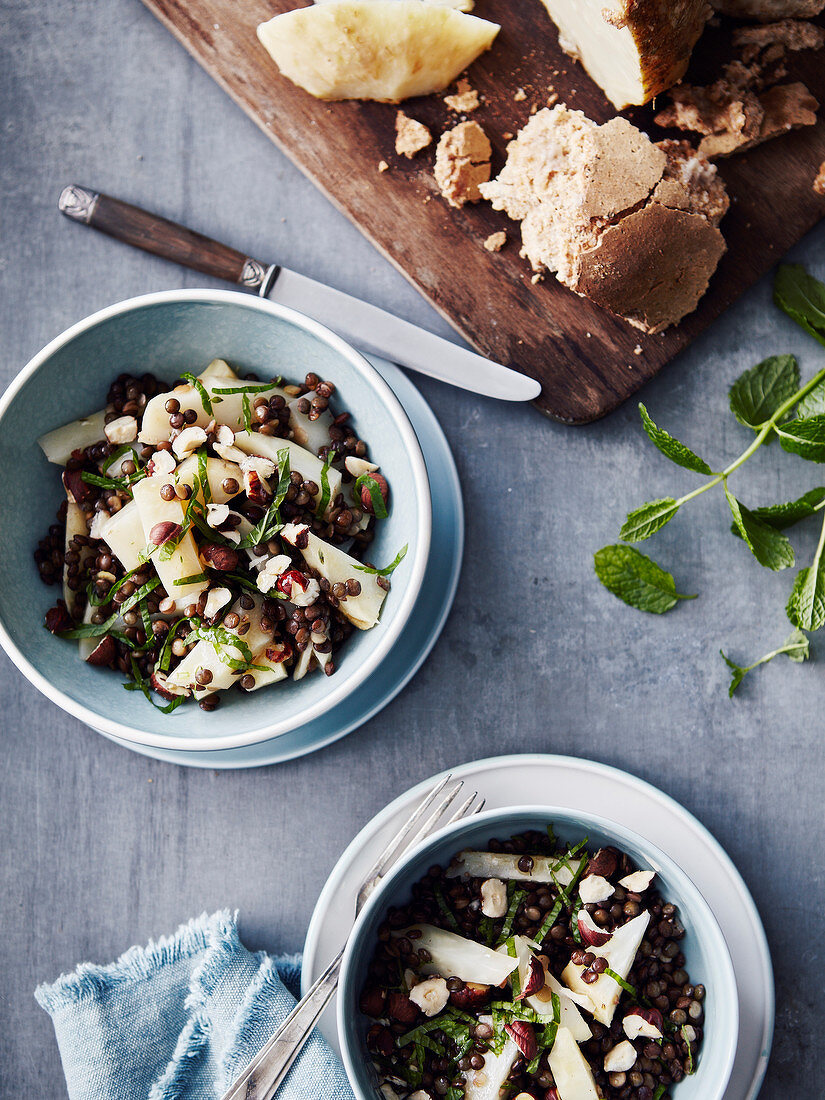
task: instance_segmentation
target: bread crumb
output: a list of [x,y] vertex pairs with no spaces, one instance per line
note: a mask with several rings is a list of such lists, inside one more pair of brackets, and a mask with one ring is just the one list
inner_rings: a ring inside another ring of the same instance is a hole
[[513,139],[514,135],[511,131],[506,131],[502,134],[502,138],[506,141],[509,141]]
[[819,167],[818,173],[813,183],[813,189],[817,194],[825,196],[825,160]]
[[534,285],[538,284],[543,278],[543,273],[539,272],[531,275],[531,283]]
[[643,354],[643,350],[641,346],[642,345],[637,344],[634,349],[634,355],[640,356],[639,355]]
[[523,87],[519,87],[516,91],[513,97],[515,102],[521,102],[526,100],[527,96]]
[[379,173],[386,172],[389,168],[389,164],[384,160],[380,160],[377,169]]
[[490,252],[498,252],[503,248],[506,243],[507,239],[506,231],[501,230],[492,234],[484,241],[484,248]]
[[552,88],[547,97],[547,106],[554,106],[559,100],[559,94],[554,90]]
[[444,97],[444,103],[452,110],[458,113],[469,113],[477,109],[480,103],[478,92],[472,88],[467,78],[460,78],[457,83],[457,88],[455,93]]
[[443,196],[451,206],[461,208],[466,202],[478,202],[481,197],[479,185],[490,180],[490,160],[492,153],[491,145],[482,128],[476,122],[468,121],[459,124],[442,135],[436,150],[435,178]]
[[422,123],[407,116],[403,111],[399,110],[396,116],[396,131],[395,150],[398,155],[403,155],[410,159],[432,142],[432,136],[430,130]]

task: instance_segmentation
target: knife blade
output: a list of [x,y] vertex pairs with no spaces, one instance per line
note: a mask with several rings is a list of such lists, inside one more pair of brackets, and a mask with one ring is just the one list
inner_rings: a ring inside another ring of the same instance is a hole
[[71,184],[62,190],[57,206],[64,215],[143,250],[229,282],[313,317],[359,348],[381,356],[417,372],[471,392],[501,400],[521,402],[537,399],[541,389],[539,382],[353,296],[273,263],[268,265],[183,226],[102,193]]

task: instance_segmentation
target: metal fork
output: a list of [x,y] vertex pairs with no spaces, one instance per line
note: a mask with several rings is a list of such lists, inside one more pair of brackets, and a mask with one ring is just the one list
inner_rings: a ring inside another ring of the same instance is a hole
[[[272,1036],[225,1093],[222,1100],[272,1100],[337,987],[346,942],[341,950]],[[463,782],[459,781],[449,786],[451,778],[449,773],[433,788],[387,845],[363,881],[357,896],[355,911],[356,918],[382,878],[403,852],[440,827],[479,812],[484,806],[484,799],[476,804],[478,793],[474,791],[446,820],[442,820],[461,790]]]

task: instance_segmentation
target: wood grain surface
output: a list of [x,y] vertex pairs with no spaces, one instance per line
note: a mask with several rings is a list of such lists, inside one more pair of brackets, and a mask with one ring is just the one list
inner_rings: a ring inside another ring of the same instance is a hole
[[[548,278],[534,285],[527,262],[519,257],[519,227],[485,203],[454,211],[441,199],[432,176],[433,147],[410,160],[394,154],[395,107],[383,103],[321,103],[282,77],[256,38],[256,24],[297,4],[291,0],[143,0],[236,102],[479,351],[540,380],[544,388],[536,403],[544,413],[566,423],[587,423],[611,411],[653,376],[749,286],[761,276],[825,214],[825,200],[810,187],[825,153],[825,123],[798,131],[719,164],[734,202],[722,225],[728,249],[697,312],[663,335],[647,336]],[[478,13],[503,25],[494,47],[472,66],[468,77],[485,100],[473,116],[487,131],[494,149],[493,172],[502,167],[507,141],[554,90],[561,101],[603,123],[616,112],[584,71],[559,49],[556,33],[538,0],[480,0]],[[730,25],[708,30],[698,46],[689,77],[712,80],[722,58],[730,57]],[[405,111],[430,126],[436,136],[458,120],[437,95],[406,102]],[[825,69],[821,54],[791,54],[788,77],[803,79],[821,102],[825,100]],[[630,111],[631,119],[658,139],[669,135],[653,126],[651,108]],[[506,228],[509,243],[495,255],[482,248],[488,234]],[[390,170],[378,173],[383,159]]]

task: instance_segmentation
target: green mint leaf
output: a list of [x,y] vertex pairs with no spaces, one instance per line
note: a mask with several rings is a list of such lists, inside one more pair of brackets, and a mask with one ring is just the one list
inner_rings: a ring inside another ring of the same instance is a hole
[[819,557],[811,567],[800,570],[796,577],[792,591],[786,607],[786,611],[789,621],[799,629],[812,632],[820,629],[825,621],[825,567]]
[[390,564],[382,569],[374,568],[361,565],[355,565],[354,568],[359,571],[369,574],[384,577],[391,575],[405,557],[408,549],[408,544],[405,544]]
[[788,452],[796,454],[807,460],[820,463],[825,461],[825,414],[819,414],[802,419],[797,417],[776,428],[782,448]]
[[195,388],[199,395],[203,409],[207,415],[211,417],[213,413],[212,403],[208,392],[202,381],[192,374],[187,372],[181,375],[184,380],[188,382]]
[[673,576],[647,557],[632,547],[617,544],[604,547],[594,555],[595,571],[600,581],[610,592],[629,605],[640,610],[656,614],[661,614],[673,608],[679,600],[697,597],[677,594]]
[[[797,499],[793,501],[753,509],[751,514],[761,521],[778,530],[787,528],[816,513],[820,504],[825,500],[825,487],[820,487],[810,490]],[[735,535],[741,537],[738,527],[733,523],[730,528]]]
[[793,355],[781,355],[767,358],[738,377],[729,390],[729,401],[731,410],[738,421],[747,427],[757,430],[774,415],[781,405],[793,396],[800,386],[799,367]]
[[692,471],[710,476],[713,472],[706,462],[687,447],[664,430],[659,428],[650,417],[644,404],[640,403],[639,408],[643,426],[648,436],[660,452],[676,464]]
[[720,653],[731,672],[731,677],[728,694],[731,698],[748,673],[760,666],[769,662],[779,655],[786,654],[791,661],[798,663],[808,659],[810,652],[809,640],[801,630],[795,629],[778,648],[766,654],[750,666],[740,666],[733,661],[720,649]]
[[725,484],[725,492],[734,522],[739,534],[760,564],[775,571],[793,566],[795,560],[793,548],[787,537],[774,527],[764,522],[733,496]]
[[779,265],[774,284],[774,302],[807,332],[820,342],[825,344],[825,285],[809,274],[802,265]]
[[798,419],[805,419],[825,413],[825,379],[818,384],[818,385],[802,398],[797,407],[796,414]]
[[646,503],[628,514],[619,536],[624,542],[637,542],[644,541],[669,522],[678,511],[679,505],[673,498],[668,497]]

